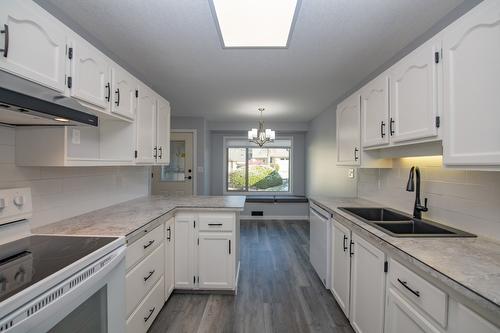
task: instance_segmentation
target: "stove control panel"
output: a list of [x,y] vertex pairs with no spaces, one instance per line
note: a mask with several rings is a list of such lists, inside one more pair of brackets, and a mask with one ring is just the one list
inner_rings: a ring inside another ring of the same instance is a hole
[[25,219],[31,218],[32,214],[32,205],[31,192],[30,188],[15,188],[13,189],[0,189],[0,225]]

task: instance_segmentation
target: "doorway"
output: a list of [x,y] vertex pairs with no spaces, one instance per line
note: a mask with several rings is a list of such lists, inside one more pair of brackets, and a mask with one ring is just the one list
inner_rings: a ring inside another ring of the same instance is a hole
[[171,195],[193,195],[196,190],[196,173],[193,171],[196,164],[196,130],[172,130],[170,140],[170,164],[167,166],[157,166],[153,167],[152,194]]

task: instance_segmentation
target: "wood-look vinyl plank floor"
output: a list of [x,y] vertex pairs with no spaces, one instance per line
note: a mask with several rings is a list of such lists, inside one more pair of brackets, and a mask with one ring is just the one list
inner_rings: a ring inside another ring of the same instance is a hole
[[263,332],[314,332],[347,333],[353,332],[347,319],[329,291],[325,289],[309,261],[309,221],[293,221],[270,220],[266,221],[242,221],[240,231],[240,278],[237,296],[220,295],[173,294],[160,312],[148,333],[174,333]]

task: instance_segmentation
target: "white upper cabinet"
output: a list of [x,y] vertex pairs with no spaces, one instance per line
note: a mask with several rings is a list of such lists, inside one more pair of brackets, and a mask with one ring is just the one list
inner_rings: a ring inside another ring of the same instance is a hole
[[115,64],[112,65],[111,72],[111,112],[115,114],[133,121],[135,117],[136,105],[137,103],[136,92],[138,88],[138,82],[135,78],[122,68]]
[[146,163],[150,164],[155,163],[157,157],[156,136],[156,116],[157,100],[156,95],[152,90],[142,84],[138,93],[138,102],[136,118],[136,149],[137,153],[136,160],[137,163]]
[[157,164],[169,164],[170,160],[170,106],[169,102],[164,99],[160,97],[158,98],[157,115],[157,158],[156,160]]
[[338,105],[336,114],[337,120],[337,165],[360,165],[360,119],[359,94],[354,94]]
[[437,37],[430,40],[397,63],[390,69],[390,112],[393,123],[394,134],[391,138],[391,142],[398,142],[435,137],[438,135],[437,118],[439,114],[439,105],[438,95],[440,91],[441,73],[440,59],[441,45],[441,38]]
[[361,114],[362,112],[361,130],[362,144],[363,148],[384,145],[389,143],[389,137],[392,133],[391,130],[394,125],[389,118],[389,78],[387,74],[382,74],[363,87],[361,90]]
[[109,110],[110,100],[112,94],[109,75],[110,75],[109,65],[109,61],[106,56],[90,44],[78,36],[74,35],[71,42],[72,56],[70,53],[71,63],[71,75],[68,79],[68,85],[70,88],[71,96],[76,98],[88,105],[97,107],[101,109]]
[[500,2],[496,0],[486,0],[444,30],[443,37],[444,91],[444,102],[443,123],[445,132],[443,140],[444,156],[444,163],[448,165],[474,165],[479,166],[500,165],[500,103],[499,94],[500,60]]
[[67,30],[61,23],[31,1],[1,0],[0,5],[0,42],[0,63],[0,69],[7,71],[63,93],[65,89],[65,66],[66,38]]

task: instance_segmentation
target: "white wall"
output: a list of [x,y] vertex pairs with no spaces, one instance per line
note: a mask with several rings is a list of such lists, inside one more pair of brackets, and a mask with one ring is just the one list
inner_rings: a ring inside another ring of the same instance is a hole
[[408,213],[413,213],[415,193],[406,191],[409,170],[412,165],[420,166],[422,179],[422,202],[427,196],[428,200],[429,212],[423,213],[423,217],[429,219],[493,239],[500,240],[500,172],[486,172],[443,169],[442,164],[442,158],[438,156],[394,159],[394,169],[360,169],[358,190],[359,196]]
[[306,175],[305,179],[306,187],[306,192],[308,196],[325,196],[356,197],[356,180],[347,178],[347,168],[336,166],[336,156],[337,152],[336,141],[336,107],[331,107],[310,122],[306,138]]
[[33,199],[33,212],[32,227],[39,226],[125,201],[149,194],[149,167],[20,167],[16,167],[15,162],[15,128],[0,126],[0,188],[25,187],[31,187]]

